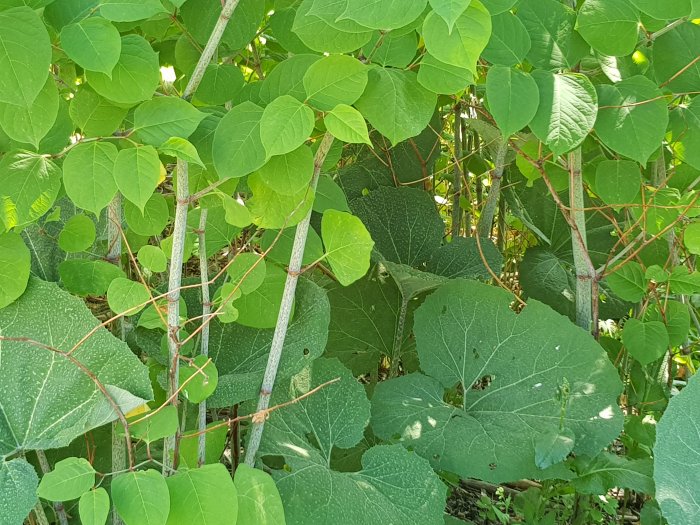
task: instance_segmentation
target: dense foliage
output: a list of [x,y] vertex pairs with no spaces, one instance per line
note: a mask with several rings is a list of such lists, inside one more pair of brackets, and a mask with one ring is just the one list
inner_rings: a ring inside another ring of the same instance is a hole
[[606,523],[694,525],[700,512],[700,386],[694,376],[698,362],[700,275],[695,266],[700,246],[700,47],[700,1],[684,0],[0,0],[0,525],[67,523],[131,525],[230,524],[250,525],[523,523],[544,525]]

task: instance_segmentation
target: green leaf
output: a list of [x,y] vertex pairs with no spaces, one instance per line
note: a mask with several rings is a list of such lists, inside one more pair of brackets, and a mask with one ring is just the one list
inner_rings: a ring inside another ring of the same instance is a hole
[[348,32],[338,29],[339,25],[330,23],[318,16],[309,13],[316,0],[303,0],[297,8],[292,27],[293,34],[299,38],[304,46],[311,50],[323,53],[345,53],[354,51],[360,48],[368,42],[372,36],[372,30],[360,33]]
[[647,284],[644,271],[638,262],[630,261],[617,271],[611,274],[607,278],[607,282],[613,292],[624,300],[632,302],[638,302],[642,300],[647,290]]
[[695,271],[691,272],[684,266],[674,267],[668,280],[672,292],[678,294],[694,294],[700,292],[700,272]]
[[85,73],[89,85],[100,95],[107,99],[120,104],[134,105],[150,99],[160,83],[161,79],[158,55],[143,37],[133,34],[129,34],[121,37],[121,53],[118,61],[111,74],[89,71]]
[[156,149],[151,146],[138,146],[140,147],[129,148],[119,151],[114,164],[114,178],[117,186],[124,197],[143,211],[146,204],[151,197],[159,182],[161,174],[161,164]]
[[254,291],[264,283],[265,279],[267,266],[264,258],[260,255],[256,253],[238,253],[228,267],[227,272],[233,285],[239,287],[242,294],[248,294]]
[[[266,12],[264,4],[256,0],[240,0],[235,12],[236,23],[228,23],[222,37],[222,42],[232,51],[242,50],[255,38]],[[204,47],[210,37],[221,12],[220,0],[187,0],[179,11],[187,28],[199,44]]]
[[[518,315],[511,309],[512,295],[500,289],[472,281],[459,280],[446,283],[426,299],[415,313],[414,330],[422,374],[411,374],[377,384],[374,394],[372,428],[377,436],[385,439],[397,436],[420,455],[429,459],[435,468],[464,476],[498,482],[526,477],[545,477],[536,464],[536,442],[543,434],[560,432],[561,427],[571,431],[575,437],[574,454],[596,454],[619,434],[622,424],[617,398],[622,387],[616,371],[597,342],[566,319],[537,301],[531,301]],[[462,385],[463,396],[456,404],[445,401],[445,389],[452,389],[455,384]],[[511,366],[514,361],[529,363],[526,370]]]
[[324,116],[324,122],[328,131],[336,138],[347,143],[355,143],[372,145],[368,133],[364,117],[354,108],[346,104],[339,104]]
[[166,481],[160,473],[154,470],[131,472],[115,477],[112,482],[112,499],[117,512],[126,525],[165,525],[170,511],[170,495]]
[[[442,246],[436,250],[427,265],[427,271],[437,275],[447,277],[452,279],[457,278],[488,280],[492,278],[492,272],[499,276],[503,266],[503,257],[491,239],[480,239],[478,243],[475,237],[464,238],[458,236],[449,243]],[[489,267],[485,265],[484,260]]]
[[221,463],[203,466],[197,469],[185,470],[167,478],[167,487],[170,493],[171,508],[166,525],[189,525],[193,524],[214,525],[225,523],[240,523],[236,516],[238,515],[238,496],[236,488],[225,466]]
[[170,213],[166,199],[161,193],[154,193],[148,200],[142,210],[135,205],[129,202],[124,202],[124,216],[127,224],[132,231],[137,234],[148,237],[161,234],[165,228],[170,218]]
[[19,234],[10,232],[0,234],[0,309],[4,308],[11,304],[23,294],[27,286],[30,273],[31,256],[29,251]]
[[172,137],[168,139],[158,147],[159,152],[183,160],[192,164],[196,164],[206,169],[205,165],[202,161],[194,145],[184,138],[176,137]]
[[508,66],[514,66],[520,64],[526,57],[532,46],[532,42],[529,33],[519,18],[509,12],[506,12],[492,17],[492,32],[491,37],[487,45],[482,54],[485,59],[493,64]]
[[67,221],[59,236],[58,241],[59,246],[65,251],[69,253],[75,253],[84,251],[91,247],[95,241],[96,235],[96,229],[93,220],[83,214],[77,214]]
[[15,228],[21,228],[35,221],[51,209],[61,187],[61,171],[52,160],[42,155],[19,151],[5,154],[0,161],[0,222],[4,223],[6,229]]
[[284,95],[275,99],[265,108],[260,124],[260,133],[262,142],[268,157],[287,154],[302,146],[312,133],[314,125],[314,111],[290,95]]
[[232,100],[243,89],[245,82],[244,77],[239,67],[234,64],[210,64],[206,69],[200,84],[195,93],[196,99],[207,104],[216,105],[220,105]]
[[59,107],[59,97],[55,82],[50,77],[32,103],[20,105],[6,104],[0,104],[0,126],[10,138],[19,142],[33,144],[38,150],[40,142],[51,130],[57,118]]
[[82,86],[71,101],[69,109],[70,117],[81,130],[85,136],[90,137],[109,136],[119,127],[127,113],[127,109],[115,105],[103,98],[88,86]]
[[214,165],[221,179],[242,177],[255,171],[265,164],[267,155],[260,136],[260,125],[264,110],[251,102],[245,102],[231,109],[221,120],[216,130],[212,147]]
[[443,63],[428,53],[425,53],[421,62],[417,77],[418,83],[428,90],[438,94],[455,94],[465,89],[474,82],[474,75],[470,70]]
[[59,265],[58,272],[64,287],[72,293],[81,296],[100,296],[105,294],[110,284],[114,279],[126,277],[123,271],[117,266],[106,261],[96,260],[92,261],[81,259],[70,259],[64,261]]
[[394,188],[383,188],[370,192],[367,196],[350,202],[353,213],[361,219],[375,243],[376,250],[387,260],[416,267],[428,261],[441,244],[444,231],[444,225],[429,194],[419,189],[402,187],[398,189]]
[[[208,423],[205,438],[205,443],[206,447],[205,456],[205,464],[219,463],[225,448],[228,442],[228,431],[227,427],[222,427],[218,421]],[[180,460],[179,466],[187,468],[195,468],[198,464],[198,438],[197,431],[182,433],[179,450]]]
[[326,252],[325,256],[328,261],[335,276],[342,285],[347,286],[364,276],[368,271],[370,264],[370,257],[374,244],[370,235],[360,219],[348,213],[329,209],[324,212],[321,226],[322,236]]
[[664,138],[669,120],[668,111],[661,92],[652,81],[642,76],[635,76],[612,85],[598,85],[597,89],[600,108],[595,125],[596,132],[605,145],[619,153],[644,164],[659,147]]
[[[94,381],[73,362],[51,351],[26,342],[2,341],[2,362],[3,372],[0,381],[0,456],[7,456],[21,451],[64,447],[85,432],[116,419],[116,413]],[[72,354],[106,389],[123,412],[128,412],[152,398],[152,392],[147,369],[125,343],[120,341],[103,328],[81,300],[59,289],[57,284],[31,279],[24,295],[12,305],[0,311],[0,324],[3,328],[3,337],[20,338],[32,334],[41,343],[68,353],[88,332],[95,331]]]
[[[200,403],[212,395],[218,383],[218,373],[215,365],[212,361],[207,364],[208,358],[202,355],[199,355],[194,358],[193,362],[186,366],[180,366],[179,371],[179,382],[183,387],[182,394],[192,403]],[[187,381],[192,375],[195,375],[194,379]]]
[[457,19],[453,30],[443,18],[435,11],[428,14],[423,25],[423,37],[426,48],[432,56],[447,64],[476,71],[476,64],[482,52],[488,43],[491,35],[491,16],[479,0],[472,0],[467,9]]
[[427,0],[415,0],[409,3],[399,0],[353,0],[347,2],[347,7],[339,18],[353,20],[363,26],[375,29],[386,30],[397,29],[407,25],[420,16],[427,4]]
[[3,518],[3,525],[22,525],[37,501],[37,488],[39,480],[33,466],[24,459],[19,458],[8,461],[0,460],[0,494],[4,495],[0,501],[0,512]]
[[281,62],[267,75],[260,88],[259,96],[263,102],[268,103],[283,95],[288,95],[292,96],[303,103],[307,98],[304,86],[304,77],[310,66],[322,58],[318,55],[306,54],[302,54],[293,56]]
[[79,513],[82,525],[105,525],[109,514],[110,506],[110,500],[106,490],[102,487],[88,491],[81,496],[79,503]]
[[31,8],[22,6],[0,12],[0,102],[22,106],[29,106],[44,87],[48,78],[52,55],[50,39],[46,29],[38,14]]
[[586,0],[579,10],[576,27],[578,31],[594,50],[609,56],[623,56],[631,54],[636,48],[640,23],[637,11],[625,0]]
[[117,187],[114,177],[114,169],[117,157],[117,148],[109,142],[90,142],[80,144],[70,150],[63,163],[63,183],[68,197],[79,207],[92,212],[97,216],[112,200],[117,191]]
[[39,497],[52,501],[64,501],[76,499],[80,497],[87,491],[91,489],[95,483],[96,472],[90,463],[84,458],[70,457],[56,463],[53,470],[45,474],[42,478],[37,491]]
[[535,71],[532,75],[536,82],[540,93],[540,102],[538,110],[530,126],[535,135],[550,148],[555,155],[561,155],[579,146],[593,128],[598,110],[598,101],[595,89],[588,78],[580,74],[556,74],[546,71]]
[[553,431],[537,436],[535,443],[535,462],[538,468],[543,470],[563,461],[564,461],[573,449],[575,444],[574,440],[575,436],[569,429],[564,429],[560,432]]
[[305,145],[301,145],[296,149],[286,154],[275,156],[257,171],[258,176],[270,189],[283,195],[296,195],[308,188],[314,172],[314,157],[311,149]]
[[656,498],[666,519],[673,525],[691,525],[700,511],[699,497],[700,492],[700,477],[698,472],[692,469],[680,476],[677,467],[687,462],[689,457],[694,457],[699,453],[700,431],[697,426],[697,419],[700,415],[700,382],[697,377],[692,377],[686,387],[677,395],[672,398],[663,416],[657,426],[657,437],[654,449],[654,479],[656,486]]
[[143,103],[137,107],[134,113],[134,132],[141,142],[155,146],[159,146],[172,137],[188,138],[197,128],[206,115],[198,110],[194,106],[179,97],[158,97]]
[[274,481],[270,475],[261,470],[252,468],[245,464],[240,464],[236,470],[234,482],[238,496],[238,522],[253,525],[285,525],[284,510],[280,496]]
[[685,228],[684,233],[683,240],[684,238],[684,244],[690,253],[695,254],[700,254],[700,223],[695,222],[690,224]]
[[369,80],[365,91],[361,98],[357,100],[356,107],[369,122],[383,135],[389,139],[394,146],[407,139],[418,135],[426,128],[434,113],[437,97],[434,93],[429,92],[418,83],[416,74],[412,72],[380,68],[375,68],[369,71]]
[[[273,472],[285,509],[285,517],[288,524],[317,523],[342,523],[350,525],[391,522],[400,513],[404,522],[431,525],[442,525],[445,489],[426,461],[398,446],[376,446],[367,451],[362,458],[362,471],[349,473],[338,472],[330,469],[331,451],[338,448],[351,448],[361,440],[369,417],[369,406],[363,386],[336,360],[317,359],[312,366],[293,378],[289,387],[280,385],[272,399],[275,404],[298,396],[330,380],[341,379],[283,411],[273,413],[266,425],[260,455],[283,455],[287,467]],[[306,436],[313,436],[313,443]]]
[[222,204],[225,210],[225,221],[229,224],[239,228],[244,228],[248,226],[252,223],[252,218],[250,212],[247,207],[242,204],[232,197],[219,195],[222,199]]
[[641,493],[654,494],[655,490],[652,474],[652,462],[650,458],[638,459],[632,459],[607,452],[603,452],[594,458],[581,457],[576,460],[575,465],[579,475],[570,481],[577,491],[586,494],[602,494],[616,487],[633,490]]
[[505,12],[509,10],[517,4],[519,0],[483,0],[484,4],[490,13],[495,16]]
[[451,32],[457,19],[465,12],[472,0],[429,0],[430,5],[435,13],[437,13],[447,24],[450,32]]
[[527,126],[535,116],[540,103],[539,90],[536,82],[528,73],[504,66],[493,66],[489,71],[486,84],[486,91],[490,110],[504,137],[507,138]]
[[101,17],[91,17],[74,24],[68,25],[63,28],[60,35],[62,48],[68,56],[80,66],[85,69],[103,73],[110,76],[120,57],[122,42],[119,32],[113,24]]
[[696,60],[700,52],[700,26],[687,22],[658,37],[654,42],[652,50],[652,60],[654,64],[654,74],[658,84],[674,92],[690,92],[696,90],[700,77],[700,64]]
[[536,68],[555,70],[573,68],[579,60],[589,52],[589,46],[574,29],[577,14],[571,8],[556,0],[522,0],[518,7],[517,16],[526,28],[530,36],[532,45],[527,57],[528,61]]
[[655,361],[665,354],[669,346],[669,335],[663,323],[658,321],[654,321],[644,322],[633,318],[626,321],[622,334],[622,341],[630,354],[643,365],[649,364]]
[[[257,398],[262,380],[267,364],[274,329],[259,329],[243,326],[237,323],[223,324],[216,319],[211,323],[210,344],[210,356],[214,359],[219,375],[219,384],[213,396],[207,400],[207,406],[223,407]],[[327,341],[330,309],[325,290],[316,284],[302,277],[299,281],[295,299],[294,314],[290,321],[285,340],[277,377],[280,382],[297,373],[323,354]],[[237,348],[237,352],[231,352],[229,348]]]
[[674,347],[684,345],[687,341],[691,320],[688,306],[678,301],[668,300],[663,306],[663,310],[660,309],[658,304],[653,305],[647,312],[646,320],[659,321],[664,323],[669,335],[669,344]]
[[370,58],[372,63],[387,67],[395,67],[401,69],[408,67],[416,56],[416,51],[418,43],[418,36],[415,31],[405,32],[403,30],[396,33],[398,34],[375,32],[370,40],[363,48],[361,52]]
[[321,59],[311,64],[303,78],[303,83],[307,98],[310,104],[322,111],[329,111],[339,104],[353,105],[365,91],[368,81],[368,68],[354,57],[343,55],[332,55]]
[[259,173],[255,173],[248,178],[248,184],[253,193],[253,197],[247,202],[254,223],[263,228],[278,229],[297,225],[306,215],[314,200],[314,192],[308,188],[304,188],[294,195],[286,195],[276,192],[265,183]]
[[[279,231],[273,230],[266,230],[263,234],[260,240],[260,248],[266,251],[270,250],[267,255],[268,259],[286,266],[289,262],[292,250],[296,228],[294,227]],[[321,238],[312,227],[308,234],[307,241],[302,261],[302,265],[308,265],[323,257],[323,247]]]
[[340,186],[334,181],[330,175],[325,174],[321,174],[318,180],[315,199],[313,205],[313,211],[320,213],[324,213],[327,209],[350,212],[346,195]]
[[129,430],[132,437],[150,444],[151,443],[169,436],[174,436],[178,430],[179,424],[177,408],[173,405],[169,405],[161,408],[158,412],[148,412],[136,415],[129,418]]
[[662,3],[652,0],[630,0],[637,8],[653,18],[660,20],[668,20],[681,18],[690,14],[691,10],[691,0],[667,0]]
[[606,160],[601,162],[596,169],[595,187],[598,194],[603,201],[609,205],[628,205],[636,203],[641,193],[642,181],[642,177],[638,164],[630,161],[610,161]]
[[100,14],[106,19],[117,22],[132,22],[146,19],[160,13],[167,13],[159,0],[102,0],[100,10]]
[[253,328],[271,328],[276,325],[282,297],[284,291],[287,274],[283,269],[275,265],[266,265],[266,272],[262,284],[232,303],[239,311],[238,323]]
[[167,258],[162,249],[156,246],[146,245],[139,249],[137,256],[140,264],[154,273],[158,273],[166,271],[167,267]]
[[113,280],[108,289],[107,294],[107,300],[110,308],[114,313],[119,314],[134,315],[143,309],[148,303],[150,296],[148,289],[141,283],[122,278],[118,278]]

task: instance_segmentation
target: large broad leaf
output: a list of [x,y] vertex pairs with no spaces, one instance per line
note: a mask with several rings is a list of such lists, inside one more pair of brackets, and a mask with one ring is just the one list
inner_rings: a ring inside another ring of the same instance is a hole
[[573,68],[579,60],[589,52],[589,47],[583,39],[574,29],[577,14],[570,7],[556,0],[524,0],[519,3],[517,15],[526,28],[530,36],[532,45],[527,57],[534,67],[553,70]]
[[435,12],[446,22],[450,31],[453,29],[455,22],[469,6],[471,0],[429,0],[430,5]]
[[[566,429],[575,435],[574,453],[594,455],[613,440],[621,430],[622,418],[616,401],[623,385],[603,349],[587,334],[539,302],[531,301],[519,315],[509,309],[513,297],[503,290],[475,282],[459,280],[445,284],[430,296],[416,311],[414,329],[421,368],[425,374],[412,374],[378,384],[373,400],[373,429],[378,436],[387,439],[399,434],[402,442],[430,460],[436,468],[447,470],[464,477],[473,477],[496,482],[546,475],[535,463],[535,443],[546,434]],[[461,401],[444,402],[445,390],[456,384],[461,386]],[[528,364],[514,367],[515,362]]]
[[329,111],[339,104],[353,105],[364,92],[368,81],[368,71],[366,66],[353,57],[342,55],[333,55],[321,59],[311,64],[303,78],[303,83],[307,98],[312,105],[323,111]]
[[285,525],[284,509],[279,493],[272,477],[264,471],[252,468],[245,464],[240,464],[236,470],[234,484],[238,493],[238,521],[243,524],[260,525]]
[[114,179],[118,188],[124,197],[135,205],[142,211],[158,185],[161,175],[161,165],[157,151],[151,146],[138,146],[138,147],[123,149],[117,154],[114,165]]
[[[343,523],[349,525],[372,523],[392,523],[399,515],[403,524],[439,525],[443,523],[444,487],[425,460],[397,446],[378,446],[370,449],[362,457],[363,470],[344,474],[328,468],[334,449],[348,449],[361,442],[369,417],[369,404],[363,387],[338,361],[321,359],[314,362],[313,366],[293,378],[288,388],[278,387],[273,395],[273,404],[292,399],[328,381],[339,378],[340,380],[283,411],[275,412],[267,422],[260,455],[283,455],[286,462],[285,469],[272,471],[285,507],[285,518],[289,525],[312,523]],[[313,442],[306,436],[313,436]]]
[[63,182],[66,193],[76,206],[92,212],[98,216],[103,209],[111,202],[118,190],[114,177],[114,167],[118,152],[116,146],[108,142],[91,142],[79,145],[70,150],[63,163]]
[[485,7],[477,0],[472,0],[466,10],[456,20],[454,28],[450,27],[443,17],[434,12],[428,14],[423,25],[423,36],[426,48],[432,56],[447,64],[475,71],[478,59],[489,41],[491,34],[491,18]]
[[114,478],[111,488],[113,502],[117,512],[126,525],[165,525],[170,511],[170,495],[166,481],[160,472],[153,470],[133,471]]
[[376,250],[387,260],[416,267],[428,261],[441,244],[444,229],[444,225],[429,194],[419,189],[401,187],[403,188],[381,188],[371,192],[365,197],[353,200],[350,204],[353,211],[363,221],[375,243]]
[[264,110],[251,102],[245,102],[231,109],[221,120],[216,130],[212,147],[213,161],[220,178],[240,178],[253,172],[264,165],[267,157],[260,135],[260,124]]
[[492,17],[492,32],[491,37],[487,45],[482,54],[483,58],[494,64],[509,66],[514,66],[521,63],[531,49],[532,43],[529,33],[519,18],[509,12],[505,12],[496,16]]
[[101,17],[92,17],[75,24],[67,25],[61,32],[61,46],[68,56],[84,69],[100,72],[110,75],[119,60],[121,53],[121,40],[119,32],[113,24]]
[[567,152],[580,145],[594,126],[598,109],[596,91],[588,78],[580,74],[556,74],[546,71],[534,71],[533,76],[539,89],[540,97],[540,103],[536,114],[530,125],[531,129],[540,140],[549,146],[553,153],[559,155]]
[[492,274],[500,275],[503,264],[503,257],[491,240],[486,238],[477,240],[474,236],[469,238],[457,237],[451,242],[440,247],[434,254],[428,263],[426,270],[436,275],[451,278],[460,278],[488,280],[492,278]]
[[339,18],[353,20],[363,26],[375,29],[388,30],[403,27],[418,18],[425,8],[428,0],[415,0],[409,3],[402,0],[351,0],[346,3],[347,7]]
[[189,103],[178,97],[158,97],[143,103],[137,107],[134,113],[134,126],[133,130],[140,141],[155,146],[159,146],[172,137],[188,138],[197,128],[200,122],[205,118],[206,114],[201,112]]
[[[242,326],[236,323],[223,324],[215,320],[211,323],[210,346],[210,355],[216,365],[219,375],[218,387],[214,394],[207,402],[209,406],[228,406],[257,397],[267,362],[274,329],[258,329]],[[299,371],[323,353],[327,341],[330,310],[328,299],[324,290],[315,284],[305,279],[301,279],[298,284],[294,312],[286,337],[278,374],[280,378],[289,377]]]
[[23,459],[15,459],[8,462],[0,459],[0,493],[2,497],[0,501],[0,513],[3,525],[22,525],[25,519],[38,500],[37,495],[38,477],[33,466]]
[[694,468],[688,469],[679,476],[679,468],[700,455],[700,430],[697,423],[700,413],[700,379],[693,377],[686,388],[678,395],[672,398],[666,411],[657,426],[657,437],[654,449],[654,480],[656,484],[656,496],[664,516],[671,525],[694,525],[700,512],[700,472]]
[[61,171],[54,162],[45,156],[20,151],[5,154],[0,162],[0,222],[4,223],[6,229],[25,226],[35,221],[50,210],[60,190],[61,184]]
[[634,52],[637,43],[639,27],[639,19],[637,11],[631,6],[627,0],[587,0],[580,9],[577,20],[577,30],[590,45],[595,50],[605,55],[614,56],[624,56]]
[[[248,177],[248,184],[254,195],[247,203],[253,222],[263,228],[280,229],[297,225],[306,215],[313,205],[314,201],[314,192],[308,186],[302,187],[296,192],[289,195],[276,191],[265,183],[261,174],[265,169]],[[274,160],[273,165],[279,162]]]
[[656,0],[630,0],[637,8],[650,16],[659,20],[667,20],[681,18],[691,13],[692,0],[666,0],[661,3]]
[[537,84],[530,74],[509,67],[499,66],[494,66],[489,71],[487,78],[486,86],[489,108],[504,137],[508,138],[528,125],[535,116],[540,103],[539,90]]
[[38,150],[41,141],[53,127],[57,117],[59,108],[59,97],[57,88],[53,78],[49,78],[39,93],[31,103],[19,105],[9,104],[0,104],[0,127],[9,137],[18,142],[31,144]]
[[69,113],[71,118],[86,137],[110,136],[119,127],[127,113],[127,109],[114,104],[99,95],[87,85],[79,90],[71,101],[69,109]]
[[0,12],[0,102],[24,106],[31,104],[44,86],[49,74],[49,66],[51,62],[51,47],[49,36],[43,23],[35,11],[29,7],[22,6]]
[[194,469],[185,470],[167,478],[167,485],[170,495],[171,506],[168,518],[167,525],[188,525],[192,524],[211,525],[226,523],[233,525],[240,522],[237,518],[238,510],[238,495],[232,479],[225,466],[221,462]]
[[437,95],[424,88],[418,81],[415,73],[408,71],[378,68],[369,71],[369,80],[366,90],[355,105],[369,122],[395,145],[409,138],[419,135],[427,126],[433,115],[437,99]]
[[[305,47],[302,52],[309,50],[332,53],[344,53],[353,51],[368,43],[372,36],[372,32],[369,28],[364,32],[350,32],[340,29],[341,25],[347,28],[347,22],[352,20],[334,20],[330,22],[319,16],[311,14],[311,10],[316,0],[303,0],[298,7],[291,27],[293,36],[301,40],[301,45]],[[358,28],[359,24],[355,23],[353,27]]]
[[642,76],[635,76],[612,85],[599,85],[597,89],[600,108],[595,125],[595,131],[603,142],[614,151],[645,164],[649,158],[659,147],[665,134],[669,119],[667,107],[661,92],[652,81]]
[[358,218],[348,213],[330,209],[323,213],[321,229],[326,252],[325,256],[339,282],[345,286],[349,285],[366,274],[370,265],[370,257],[374,244],[366,228]]
[[25,290],[29,279],[31,263],[31,256],[29,250],[22,239],[17,233],[11,232],[0,234],[0,309],[4,308],[13,302],[23,294]]
[[[236,22],[227,25],[222,37],[222,43],[234,51],[244,48],[255,36],[265,13],[265,4],[255,0],[240,0],[234,15]],[[187,28],[192,34],[195,40],[202,46],[206,44],[221,14],[221,5],[220,0],[189,0],[183,3],[178,0],[182,6],[180,13]]]
[[[51,350],[26,342],[0,341],[0,353],[3,371],[0,381],[0,457],[25,450],[55,448],[65,446],[78,436],[91,429],[116,419],[116,414],[112,406],[92,379],[71,360]],[[31,279],[27,290],[20,300],[0,311],[0,322],[3,337],[12,338],[30,337],[40,343],[67,352],[98,324],[82,301],[59,289],[56,284]],[[147,369],[127,346],[103,328],[99,329],[70,355],[94,375],[125,413],[153,397]]]
[[700,63],[696,60],[700,52],[700,26],[687,22],[659,36],[655,41],[652,52],[655,78],[659,84],[663,84],[668,89],[678,93],[696,91],[700,78]]
[[287,154],[302,146],[312,133],[315,121],[313,110],[290,95],[284,95],[274,99],[265,109],[260,124],[260,133],[262,142],[268,157]]
[[103,0],[100,10],[100,14],[107,19],[117,22],[133,22],[149,18],[159,13],[167,12],[163,7],[160,1],[156,0]]

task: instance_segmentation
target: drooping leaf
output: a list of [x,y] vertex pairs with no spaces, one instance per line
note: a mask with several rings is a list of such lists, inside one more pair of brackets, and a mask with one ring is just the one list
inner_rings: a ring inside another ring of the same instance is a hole
[[102,487],[92,490],[90,490],[82,495],[79,501],[79,513],[82,525],[105,525],[109,514],[110,506],[110,500],[106,490]]
[[235,471],[234,482],[238,496],[238,522],[254,525],[285,525],[284,509],[279,493],[272,477],[264,471],[252,468],[242,463]]
[[647,494],[654,494],[654,482],[652,476],[652,459],[632,459],[605,452],[593,458],[582,457],[576,459],[575,466],[579,475],[570,481],[578,492],[585,494],[601,494],[616,487],[628,489]]
[[86,492],[92,488],[95,483],[96,473],[91,464],[84,458],[70,457],[56,463],[53,470],[43,475],[37,491],[39,497],[52,501],[65,501],[79,498]]
[[193,164],[197,164],[203,168],[206,168],[197,151],[197,150],[193,144],[187,140],[179,137],[171,137],[161,144],[158,148],[159,152],[169,155]]
[[333,134],[335,138],[348,143],[362,143],[371,145],[364,117],[354,108],[346,104],[339,104],[324,116],[324,122],[329,132]]
[[560,155],[569,151],[580,145],[594,126],[598,109],[598,101],[595,89],[588,78],[579,74],[556,74],[546,71],[534,71],[533,76],[539,89],[540,97],[540,103],[536,114],[530,125],[531,129],[540,140],[549,146],[553,153]]
[[60,35],[62,48],[71,59],[85,69],[103,73],[109,76],[118,62],[121,54],[122,41],[118,30],[113,24],[103,18],[97,17],[91,17],[74,24],[63,27]]
[[644,164],[658,148],[663,139],[669,120],[666,102],[661,98],[662,94],[652,81],[642,76],[635,76],[612,85],[599,85],[597,89],[600,108],[595,125],[595,131],[603,142],[610,148],[619,153]]
[[188,138],[197,128],[206,115],[198,110],[191,104],[178,97],[158,97],[147,101],[138,106],[134,113],[134,132],[140,141],[158,147],[172,137]]
[[3,525],[22,525],[25,519],[37,502],[37,488],[39,480],[35,470],[25,459],[18,458],[8,461],[0,461],[0,492],[3,496],[0,500],[0,511],[3,521]]
[[[340,473],[329,468],[331,450],[335,448],[350,448],[360,441],[369,418],[369,404],[362,386],[337,360],[315,360],[313,366],[293,378],[289,387],[276,389],[273,403],[293,398],[327,381],[340,378],[340,380],[292,406],[288,411],[274,413],[267,422],[260,455],[284,455],[288,467],[284,470],[274,470],[273,474],[285,508],[285,519],[288,524],[343,522],[349,525],[389,522],[400,512],[402,523],[442,525],[445,490],[426,461],[398,446],[377,446],[367,451],[362,458],[363,471],[351,473]],[[314,445],[308,440],[307,435],[314,435]],[[324,504],[318,505],[319,497]]]
[[0,234],[0,309],[5,308],[19,298],[24,292],[27,286],[29,280],[31,264],[31,255],[20,235],[12,232]]
[[137,206],[142,211],[152,195],[159,182],[161,175],[161,164],[156,149],[151,146],[141,146],[122,150],[117,154],[114,166],[114,179],[119,190],[125,198]]
[[361,221],[356,217],[348,213],[329,209],[324,212],[321,226],[322,236],[325,247],[325,255],[335,276],[342,285],[347,286],[364,276],[368,271],[370,264],[370,257],[374,244],[369,233]]
[[238,518],[238,494],[230,475],[223,464],[219,463],[182,471],[166,479],[170,495],[171,507],[167,522],[168,525],[189,525],[195,523],[205,525],[214,525],[222,523],[243,523]]
[[166,525],[170,510],[170,495],[165,478],[158,472],[154,470],[134,471],[115,477],[111,486],[112,499],[117,512],[126,525]]
[[49,75],[49,68],[51,61],[51,46],[48,33],[42,21],[35,11],[29,7],[21,6],[0,12],[0,102],[12,104],[26,107],[32,103],[44,86]]
[[529,74],[512,68],[500,66],[494,66],[489,71],[486,85],[489,108],[504,137],[509,137],[529,124],[535,116],[540,103],[539,90],[536,82]]
[[[595,454],[617,436],[622,423],[616,400],[621,388],[617,373],[604,352],[593,339],[567,320],[540,303],[532,301],[517,315],[509,308],[512,296],[502,290],[472,281],[448,282],[431,295],[416,311],[414,329],[421,368],[425,374],[412,374],[380,383],[376,388],[373,400],[373,428],[378,437],[389,438],[399,434],[403,443],[431,461],[434,467],[468,477],[475,477],[496,482],[536,475],[535,446],[538,436],[565,428],[574,433],[574,454]],[[444,391],[456,384],[463,385],[463,399],[460,407],[443,401]],[[528,362],[526,369],[512,367],[513,361]]]
[[416,74],[408,71],[379,68],[370,70],[368,83],[363,95],[357,101],[355,105],[362,114],[380,133],[386,137],[395,145],[409,138],[417,136],[426,128],[434,113],[437,97],[418,83]]
[[253,172],[265,164],[267,156],[260,135],[260,125],[264,110],[251,102],[245,102],[231,109],[221,120],[216,130],[212,147],[213,161],[220,178],[240,178]]
[[[114,410],[99,388],[74,362],[50,350],[29,343],[2,341],[2,361],[3,371],[0,384],[0,456],[26,450],[55,448],[68,445],[74,438],[91,429],[116,419]],[[0,320],[4,337],[26,337],[29,333],[39,342],[67,353],[86,334],[97,327],[98,323],[82,301],[59,289],[55,283],[48,283],[32,278],[21,300],[0,311]],[[124,413],[141,405],[152,396],[147,370],[129,348],[103,328],[99,329],[70,355],[94,374]]]

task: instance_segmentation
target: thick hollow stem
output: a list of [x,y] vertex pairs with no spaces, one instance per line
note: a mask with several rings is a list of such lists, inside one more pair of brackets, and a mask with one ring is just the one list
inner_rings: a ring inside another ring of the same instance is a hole
[[456,104],[454,112],[454,173],[453,192],[452,215],[452,239],[460,236],[462,225],[462,210],[460,201],[462,193],[462,137],[461,139],[462,126],[461,109],[460,104]]
[[[205,231],[208,212],[207,208],[202,208],[201,212],[198,235],[199,237],[199,256],[200,272],[202,288],[202,320],[203,326],[201,334],[201,354],[206,357],[209,352],[209,317],[211,313],[210,293],[209,289],[208,260],[205,247],[206,245],[206,238]],[[198,423],[198,430],[200,434],[198,438],[198,464],[200,467],[205,463],[206,447],[205,435],[206,423],[206,399],[199,404]]]
[[570,193],[570,199],[571,218],[577,229],[583,241],[583,247],[577,238],[576,232],[572,231],[572,247],[576,277],[576,323],[587,331],[591,331],[592,323],[598,321],[593,319],[593,283],[594,275],[591,273],[587,255],[584,250],[587,250],[587,243],[584,192],[583,177],[581,168],[582,162],[580,147],[569,155]]
[[483,238],[487,238],[491,236],[493,226],[493,222],[498,205],[503,174],[505,167],[505,162],[508,146],[508,142],[504,141],[499,146],[496,156],[495,165],[491,177],[491,183],[487,200],[480,218],[478,228],[478,235]]
[[[68,519],[63,502],[54,502],[53,505],[56,515],[59,521],[60,525],[68,525]],[[47,474],[52,470],[44,451],[42,450],[37,450],[36,453],[41,470],[43,474]]]
[[[257,407],[257,412],[266,411],[269,407],[270,399],[274,385],[289,322],[297,284],[310,224],[311,209],[297,227],[284,290],[277,322],[274,333],[267,365],[264,375]],[[330,133],[326,133],[322,140],[315,157],[313,178],[310,184],[310,192],[315,190],[322,167],[334,139]],[[253,424],[249,441],[246,451],[245,463],[250,466],[254,466],[256,456],[261,440],[264,427],[264,417],[262,420]]]

